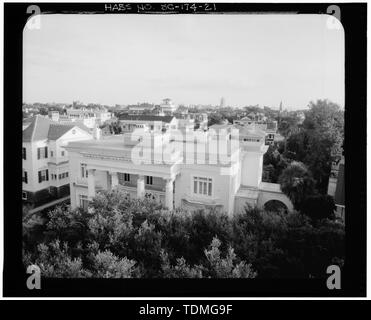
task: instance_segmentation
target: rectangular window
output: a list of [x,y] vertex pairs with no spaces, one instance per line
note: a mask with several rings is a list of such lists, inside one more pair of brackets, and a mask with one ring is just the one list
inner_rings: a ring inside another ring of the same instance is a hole
[[81,164],[81,178],[88,178],[88,175],[87,164]]
[[152,185],[153,183],[153,177],[151,176],[146,176],[146,184],[148,185]]
[[49,180],[48,173],[48,169],[44,170],[38,171],[38,179],[39,183],[44,182],[42,181],[47,181]]
[[22,150],[22,159],[25,160],[26,160],[26,148],[23,147]]
[[212,180],[211,178],[201,177],[194,177],[193,186],[193,192],[196,194],[210,196],[212,196]]
[[88,205],[89,201],[87,196],[83,195],[80,195],[80,207],[84,209],[85,210],[89,209],[88,208]]
[[37,148],[37,159],[41,159],[48,158],[48,148],[46,147],[39,147],[41,148]]
[[25,171],[23,171],[23,174],[22,181],[27,184],[28,183],[28,179],[27,172]]
[[125,173],[124,176],[124,181],[126,182],[130,182],[130,174]]
[[50,151],[50,156],[53,157],[53,151]]
[[22,198],[23,200],[27,200],[27,192],[23,191],[22,192]]
[[61,156],[64,156],[65,155],[65,151],[61,151]]

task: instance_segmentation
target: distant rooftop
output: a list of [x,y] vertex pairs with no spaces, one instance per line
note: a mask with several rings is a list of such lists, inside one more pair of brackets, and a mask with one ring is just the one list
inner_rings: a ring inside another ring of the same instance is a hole
[[166,123],[170,123],[174,117],[172,116],[166,116],[146,115],[134,115],[122,114],[118,116],[119,120],[139,121],[161,121]]

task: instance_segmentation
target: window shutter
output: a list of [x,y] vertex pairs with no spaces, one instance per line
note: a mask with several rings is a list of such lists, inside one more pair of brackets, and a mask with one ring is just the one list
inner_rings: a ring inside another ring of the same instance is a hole
[[25,182],[27,185],[28,181],[28,178],[26,170],[24,173],[25,175]]
[[37,151],[37,159],[40,159],[40,148],[38,148]]
[[48,148],[46,145],[45,150],[45,158],[48,158]]
[[38,178],[40,184],[41,182],[41,171],[38,172]]
[[46,169],[45,173],[46,171],[46,181],[49,181],[48,169]]

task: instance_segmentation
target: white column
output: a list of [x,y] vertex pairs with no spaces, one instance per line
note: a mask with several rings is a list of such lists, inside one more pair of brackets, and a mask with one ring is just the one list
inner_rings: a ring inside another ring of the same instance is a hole
[[95,169],[89,169],[88,172],[88,195],[89,199],[91,199],[95,197]]
[[118,173],[116,172],[110,172],[111,178],[111,189],[114,189],[117,185],[118,187],[119,182],[118,177]]
[[71,208],[74,209],[77,207],[76,194],[76,189],[74,185],[74,182],[72,181],[70,181],[70,200]]
[[139,175],[138,177],[137,184],[137,198],[144,198],[145,192],[145,188],[144,177],[143,175]]
[[166,179],[165,192],[165,205],[169,210],[173,210],[174,206],[173,205],[173,179]]

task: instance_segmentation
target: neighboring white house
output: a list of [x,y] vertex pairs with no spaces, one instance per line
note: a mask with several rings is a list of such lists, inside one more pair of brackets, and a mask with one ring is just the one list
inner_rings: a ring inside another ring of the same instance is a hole
[[185,131],[201,129],[199,130],[207,130],[208,126],[208,119],[207,114],[203,113],[198,113],[178,112],[172,114],[177,118],[178,122],[178,128]]
[[122,135],[111,136],[100,140],[94,140],[70,142],[66,148],[69,152],[71,204],[73,208],[80,206],[86,207],[91,198],[100,190],[109,190],[113,188],[121,188],[131,197],[150,197],[160,202],[170,209],[182,207],[190,210],[205,209],[223,210],[229,214],[242,211],[247,204],[262,207],[271,200],[280,201],[290,212],[293,208],[291,202],[281,191],[279,184],[262,183],[263,156],[267,149],[264,132],[234,125],[211,126],[208,132],[194,131],[188,136],[177,135],[176,131],[162,132],[148,132],[142,128]]
[[127,132],[132,132],[137,129],[143,129],[147,131],[160,132],[165,131],[169,129],[174,129],[174,130],[178,128],[178,120],[173,116],[168,116],[146,115],[131,115],[123,114],[118,117],[120,124],[122,132],[126,133]]
[[137,105],[132,105],[127,107],[127,112],[130,114],[141,114],[147,112],[153,112],[155,108],[155,105],[139,104]]
[[163,99],[162,104],[160,106],[160,111],[161,113],[166,115],[167,114],[171,114],[175,112],[177,108],[177,106],[173,103],[171,99],[167,98],[165,99]]
[[275,140],[275,137],[277,133],[277,130],[278,126],[277,121],[270,121],[262,120],[256,121],[258,120],[253,120],[252,121],[250,117],[245,117],[243,118],[238,120],[234,120],[233,122],[234,124],[244,126],[251,129],[256,129],[264,131],[266,135],[265,140],[266,144],[273,144]]
[[75,141],[92,139],[92,135],[88,134],[88,129],[80,125],[70,124],[63,124],[54,122],[43,116],[37,115],[31,119],[29,124],[23,131],[22,156],[23,160],[22,185],[22,199],[31,203],[37,203],[49,198],[58,198],[69,194],[69,175],[68,152],[63,148],[68,142]]
[[59,121],[63,120],[74,121],[81,123],[90,129],[92,129],[97,125],[101,125],[108,120],[112,119],[112,113],[108,112],[106,108],[96,109],[84,108],[86,107],[80,108],[74,108],[72,107],[66,110],[66,115],[60,115],[58,120],[54,118],[55,121]]
[[202,130],[207,130],[208,126],[208,117],[207,113],[189,113],[190,117],[195,120],[195,123],[198,124],[199,128]]
[[105,122],[109,120],[113,117],[113,113],[109,112],[106,108],[102,108],[94,111],[97,120],[97,124],[100,125],[104,124]]

